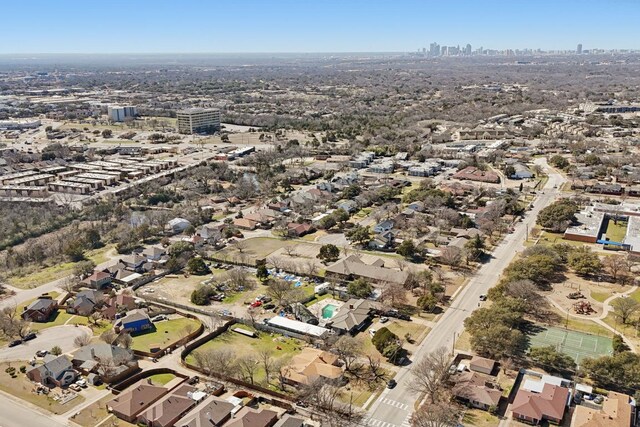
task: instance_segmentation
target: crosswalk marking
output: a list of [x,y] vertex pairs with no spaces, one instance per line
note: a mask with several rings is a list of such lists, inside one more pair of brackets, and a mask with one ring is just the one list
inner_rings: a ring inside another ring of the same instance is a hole
[[392,400],[387,398],[383,398],[381,401],[385,404],[398,408],[402,410],[406,410],[408,409],[408,405],[403,403]]
[[411,414],[408,414],[401,425],[403,427],[411,427],[410,424],[410,422]]

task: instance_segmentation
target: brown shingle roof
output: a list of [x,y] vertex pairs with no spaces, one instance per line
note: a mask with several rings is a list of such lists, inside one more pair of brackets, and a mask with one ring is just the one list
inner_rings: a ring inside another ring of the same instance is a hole
[[536,393],[520,389],[517,394],[512,405],[512,413],[519,414],[533,419],[540,420],[547,418],[562,419],[569,394],[569,390],[563,387],[547,384],[545,384],[541,393]]

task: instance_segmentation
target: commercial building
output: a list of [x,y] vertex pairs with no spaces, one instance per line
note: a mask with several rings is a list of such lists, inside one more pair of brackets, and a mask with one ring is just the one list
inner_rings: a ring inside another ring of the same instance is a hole
[[220,130],[220,125],[221,121],[220,116],[220,112],[218,109],[200,108],[189,108],[191,109],[182,110],[177,112],[178,131],[183,134],[206,133],[211,133]]
[[109,119],[115,122],[120,122],[125,121],[125,119],[130,117],[133,118],[137,116],[137,111],[136,107],[132,106],[108,106],[108,115]]
[[37,119],[17,119],[13,120],[4,120],[0,121],[0,129],[12,130],[33,129],[37,128],[41,125],[41,121]]

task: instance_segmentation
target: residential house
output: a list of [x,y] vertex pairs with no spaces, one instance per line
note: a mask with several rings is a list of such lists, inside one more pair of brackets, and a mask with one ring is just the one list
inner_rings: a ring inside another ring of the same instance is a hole
[[26,372],[26,376],[32,381],[43,384],[48,387],[64,387],[75,382],[78,375],[69,359],[63,355],[60,356],[46,355],[43,364],[31,367]]
[[386,220],[377,224],[373,229],[374,233],[379,234],[390,231],[392,230],[395,224],[396,223],[392,220]]
[[408,278],[408,271],[400,271],[384,267],[384,261],[379,258],[372,264],[365,264],[357,255],[353,254],[327,267],[325,271],[325,276],[327,280],[337,280],[350,281],[359,278],[365,278],[377,283],[391,283],[404,285]]
[[178,427],[210,427],[221,426],[231,418],[235,405],[227,401],[214,396],[210,396],[174,424]]
[[477,356],[473,356],[470,362],[469,367],[471,371],[483,373],[488,375],[492,375],[496,365],[496,361],[494,360]]
[[136,309],[137,305],[133,296],[125,294],[119,294],[114,297],[109,298],[105,303],[105,307],[101,311],[102,317],[109,320],[114,320],[117,314],[121,312],[125,312]]
[[236,414],[233,420],[223,426],[226,427],[272,427],[278,420],[276,412],[264,409],[256,410],[248,407],[244,407]]
[[153,247],[146,248],[143,250],[142,255],[143,256],[149,261],[159,261],[167,252],[165,248],[157,246],[151,246]]
[[53,313],[57,311],[58,307],[57,301],[51,298],[44,298],[42,297],[37,299],[28,305],[21,314],[21,317],[25,320],[29,320],[35,322],[47,322],[51,317]]
[[332,353],[309,347],[305,347],[301,352],[293,357],[287,367],[283,368],[282,375],[287,383],[297,386],[300,385],[307,385],[312,383],[319,378],[331,380],[337,380],[341,378],[343,372],[341,367],[339,367],[339,360],[338,356]]
[[518,391],[512,404],[512,414],[515,419],[533,424],[538,424],[544,421],[556,424],[560,424],[564,416],[565,408],[567,406],[570,395],[568,388],[547,383],[544,383],[540,392],[526,390],[521,387]]
[[348,213],[353,213],[357,211],[358,207],[357,203],[353,200],[341,200],[336,205],[338,209],[342,209]]
[[131,350],[105,343],[94,343],[82,347],[73,353],[73,357],[71,362],[76,369],[86,375],[93,373],[98,375],[103,383],[109,383],[117,382],[129,376],[138,370],[138,365]]
[[273,426],[276,427],[304,427],[305,423],[304,419],[288,414],[284,414],[280,420]]
[[315,227],[308,223],[301,223],[291,222],[287,224],[287,232],[289,236],[294,237],[301,237],[314,231],[315,231]]
[[385,231],[375,235],[372,239],[368,244],[369,249],[384,250],[392,248],[394,244],[395,235],[393,231]]
[[94,289],[102,289],[107,286],[111,284],[112,279],[111,275],[105,272],[101,271],[97,271],[82,281],[86,285]]
[[71,302],[67,302],[67,312],[84,316],[89,316],[94,310],[103,300],[103,294],[95,290],[83,290],[76,294]]
[[516,171],[508,178],[515,179],[529,179],[534,177],[534,174],[523,164],[519,162],[517,162],[513,164],[514,171]]
[[318,325],[319,321],[317,317],[303,304],[299,303],[295,303],[291,305],[292,314],[293,313],[296,320],[309,324],[314,325]]
[[452,178],[462,180],[466,180],[489,183],[500,183],[500,178],[495,172],[489,171],[484,171],[477,168],[473,166],[469,166],[455,173]]
[[633,408],[630,396],[613,391],[609,391],[600,408],[582,405],[577,405],[574,410],[573,419],[571,425],[573,427],[628,427],[635,424],[632,421]]
[[129,255],[124,257],[119,260],[128,270],[140,273],[147,271],[145,264],[149,262],[146,257],[136,253]]
[[138,416],[138,423],[151,427],[171,427],[196,405],[198,401],[206,396],[203,392],[199,392],[196,388],[189,385],[181,385],[164,396],[159,400]]
[[249,230],[254,230],[258,227],[258,222],[255,221],[247,218],[236,218],[233,222],[234,226],[235,226],[240,229]]
[[141,309],[135,309],[130,311],[123,317],[119,319],[115,322],[115,328],[119,331],[124,331],[133,334],[144,332],[154,329],[154,325],[151,321],[149,316],[145,310]]
[[354,335],[363,330],[372,318],[372,312],[375,304],[371,301],[362,299],[351,299],[342,305],[330,320],[330,322],[326,325],[339,334],[347,333]]
[[479,373],[467,371],[456,375],[453,379],[455,383],[452,389],[453,395],[458,399],[476,408],[487,410],[493,407],[497,408],[500,402],[502,391],[486,377]]
[[183,218],[174,218],[169,221],[165,227],[165,230],[171,233],[177,234],[182,232],[187,229],[191,225],[190,221]]
[[149,379],[144,379],[120,394],[106,404],[107,410],[126,422],[135,423],[138,416],[140,414],[165,395],[169,391],[164,387],[154,386]]

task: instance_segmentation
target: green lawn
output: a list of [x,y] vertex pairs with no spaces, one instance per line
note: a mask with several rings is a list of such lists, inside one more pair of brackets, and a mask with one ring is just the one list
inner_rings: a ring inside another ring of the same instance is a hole
[[462,419],[464,425],[474,426],[479,427],[493,427],[499,425],[500,419],[496,416],[489,413],[489,412],[478,409],[467,409],[464,414],[463,421]]
[[322,295],[306,303],[305,306],[309,307],[310,306],[319,302],[327,298],[329,298],[334,297],[329,293]]
[[637,290],[630,294],[630,297],[639,302],[640,302],[640,289]]
[[[67,262],[58,264],[54,266],[38,269],[38,270],[22,276],[12,276],[7,279],[8,283],[13,286],[24,289],[34,288],[43,284],[66,277],[72,274],[75,263],[71,262]],[[86,253],[86,259],[92,260],[94,263],[99,264],[106,262],[108,258],[106,255],[113,247],[109,245]]]
[[178,318],[154,323],[156,328],[155,331],[134,336],[131,348],[135,350],[144,351],[148,351],[152,345],[157,345],[162,348],[170,345],[187,335],[187,328],[191,328],[191,331],[195,331],[201,323],[197,320],[188,318]]
[[607,238],[611,241],[618,242],[622,242],[624,239],[626,234],[627,226],[628,225],[627,221],[617,221],[617,223],[610,219],[607,222],[606,228],[604,232]]
[[[240,324],[232,325],[229,330],[214,339],[207,342],[186,357],[186,362],[192,364],[196,365],[196,360],[193,354],[199,351],[204,351],[212,349],[232,349],[237,357],[248,355],[256,356],[259,351],[263,350],[267,350],[271,351],[273,358],[278,359],[285,357],[290,357],[296,354],[306,345],[303,341],[293,338],[289,338],[279,335],[260,332],[258,337],[252,338],[233,331],[233,329],[238,328],[254,332],[257,331],[248,325]],[[256,383],[264,383],[265,379],[265,373],[262,367],[260,367],[255,377]]]
[[611,294],[610,292],[590,292],[590,294],[591,298],[601,303],[602,303],[608,298],[612,295]]
[[429,332],[430,328],[421,324],[415,322],[399,320],[400,319],[394,319],[385,325],[388,329],[402,339],[403,339],[408,332],[410,334],[412,339],[416,340],[416,344],[419,344],[426,335]]
[[165,385],[177,377],[173,374],[169,373],[165,374],[159,374],[153,375],[147,378],[150,380],[156,385],[164,386]]

